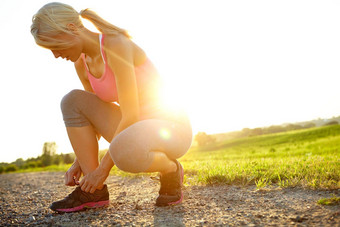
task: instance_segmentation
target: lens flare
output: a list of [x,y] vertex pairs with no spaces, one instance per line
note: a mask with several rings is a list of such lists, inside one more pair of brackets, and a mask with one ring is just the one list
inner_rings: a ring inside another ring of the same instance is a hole
[[163,127],[160,131],[160,135],[162,138],[167,140],[170,139],[171,135],[170,131],[168,129],[164,128]]

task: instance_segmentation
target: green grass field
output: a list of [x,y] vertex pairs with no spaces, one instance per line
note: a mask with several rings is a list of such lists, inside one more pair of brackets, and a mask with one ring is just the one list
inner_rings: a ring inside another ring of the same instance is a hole
[[[244,185],[256,185],[258,189],[272,185],[283,187],[292,187],[299,186],[317,189],[340,189],[340,125],[335,125],[316,128],[245,138],[211,144],[209,148],[202,148],[194,147],[183,157],[180,160],[185,170],[185,185],[225,184]],[[32,169],[24,171],[66,171],[70,165],[61,165]],[[113,167],[110,174],[133,177],[134,174],[125,173]]]
[[340,125],[324,127],[260,136],[239,139],[215,144],[208,149],[192,148],[181,160],[187,174],[186,179],[187,184],[214,184],[218,183],[243,185],[256,184],[257,188],[261,188],[266,186],[275,184],[281,187],[289,187],[300,186],[312,188],[319,188],[336,189],[340,188]]

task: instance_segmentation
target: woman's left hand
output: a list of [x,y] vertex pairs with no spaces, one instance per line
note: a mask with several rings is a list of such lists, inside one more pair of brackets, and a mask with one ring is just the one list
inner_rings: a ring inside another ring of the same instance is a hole
[[82,191],[93,193],[96,192],[94,191],[100,187],[98,186],[102,186],[109,174],[108,172],[104,170],[99,167],[98,166],[95,170],[85,175],[80,182],[79,185],[80,186]]

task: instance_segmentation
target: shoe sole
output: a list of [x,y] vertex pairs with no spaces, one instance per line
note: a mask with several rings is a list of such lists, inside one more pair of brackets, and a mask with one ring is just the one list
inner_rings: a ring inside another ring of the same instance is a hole
[[[182,165],[178,162],[179,163],[180,171],[180,177],[181,187],[182,187],[184,179],[184,171]],[[179,200],[177,201],[168,203],[168,205],[175,205],[180,204],[183,200],[183,193],[181,190],[181,196]]]
[[103,207],[109,205],[109,200],[107,200],[105,201],[91,202],[83,204],[79,206],[71,208],[60,209],[56,209],[56,211],[60,212],[64,212],[66,213],[71,212],[75,212],[83,210],[87,208],[98,208]]

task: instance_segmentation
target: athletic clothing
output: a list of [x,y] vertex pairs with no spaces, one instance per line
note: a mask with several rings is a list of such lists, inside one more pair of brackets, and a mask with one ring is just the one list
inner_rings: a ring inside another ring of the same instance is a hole
[[[106,55],[103,49],[103,44],[105,35],[100,34],[99,39],[101,55],[104,63],[104,68],[103,75],[99,78],[94,77],[90,72],[85,60],[85,56],[86,55],[82,54],[82,58],[84,63],[87,75],[92,88],[96,95],[101,99],[106,102],[115,102],[119,103],[119,99],[117,90],[116,86],[116,82],[114,73],[111,69],[107,63]],[[151,61],[147,58],[145,62],[141,65],[135,67],[135,72],[137,84],[139,99],[140,103],[143,105],[146,100],[157,97],[156,91],[158,91],[160,84],[160,78],[158,73]]]

